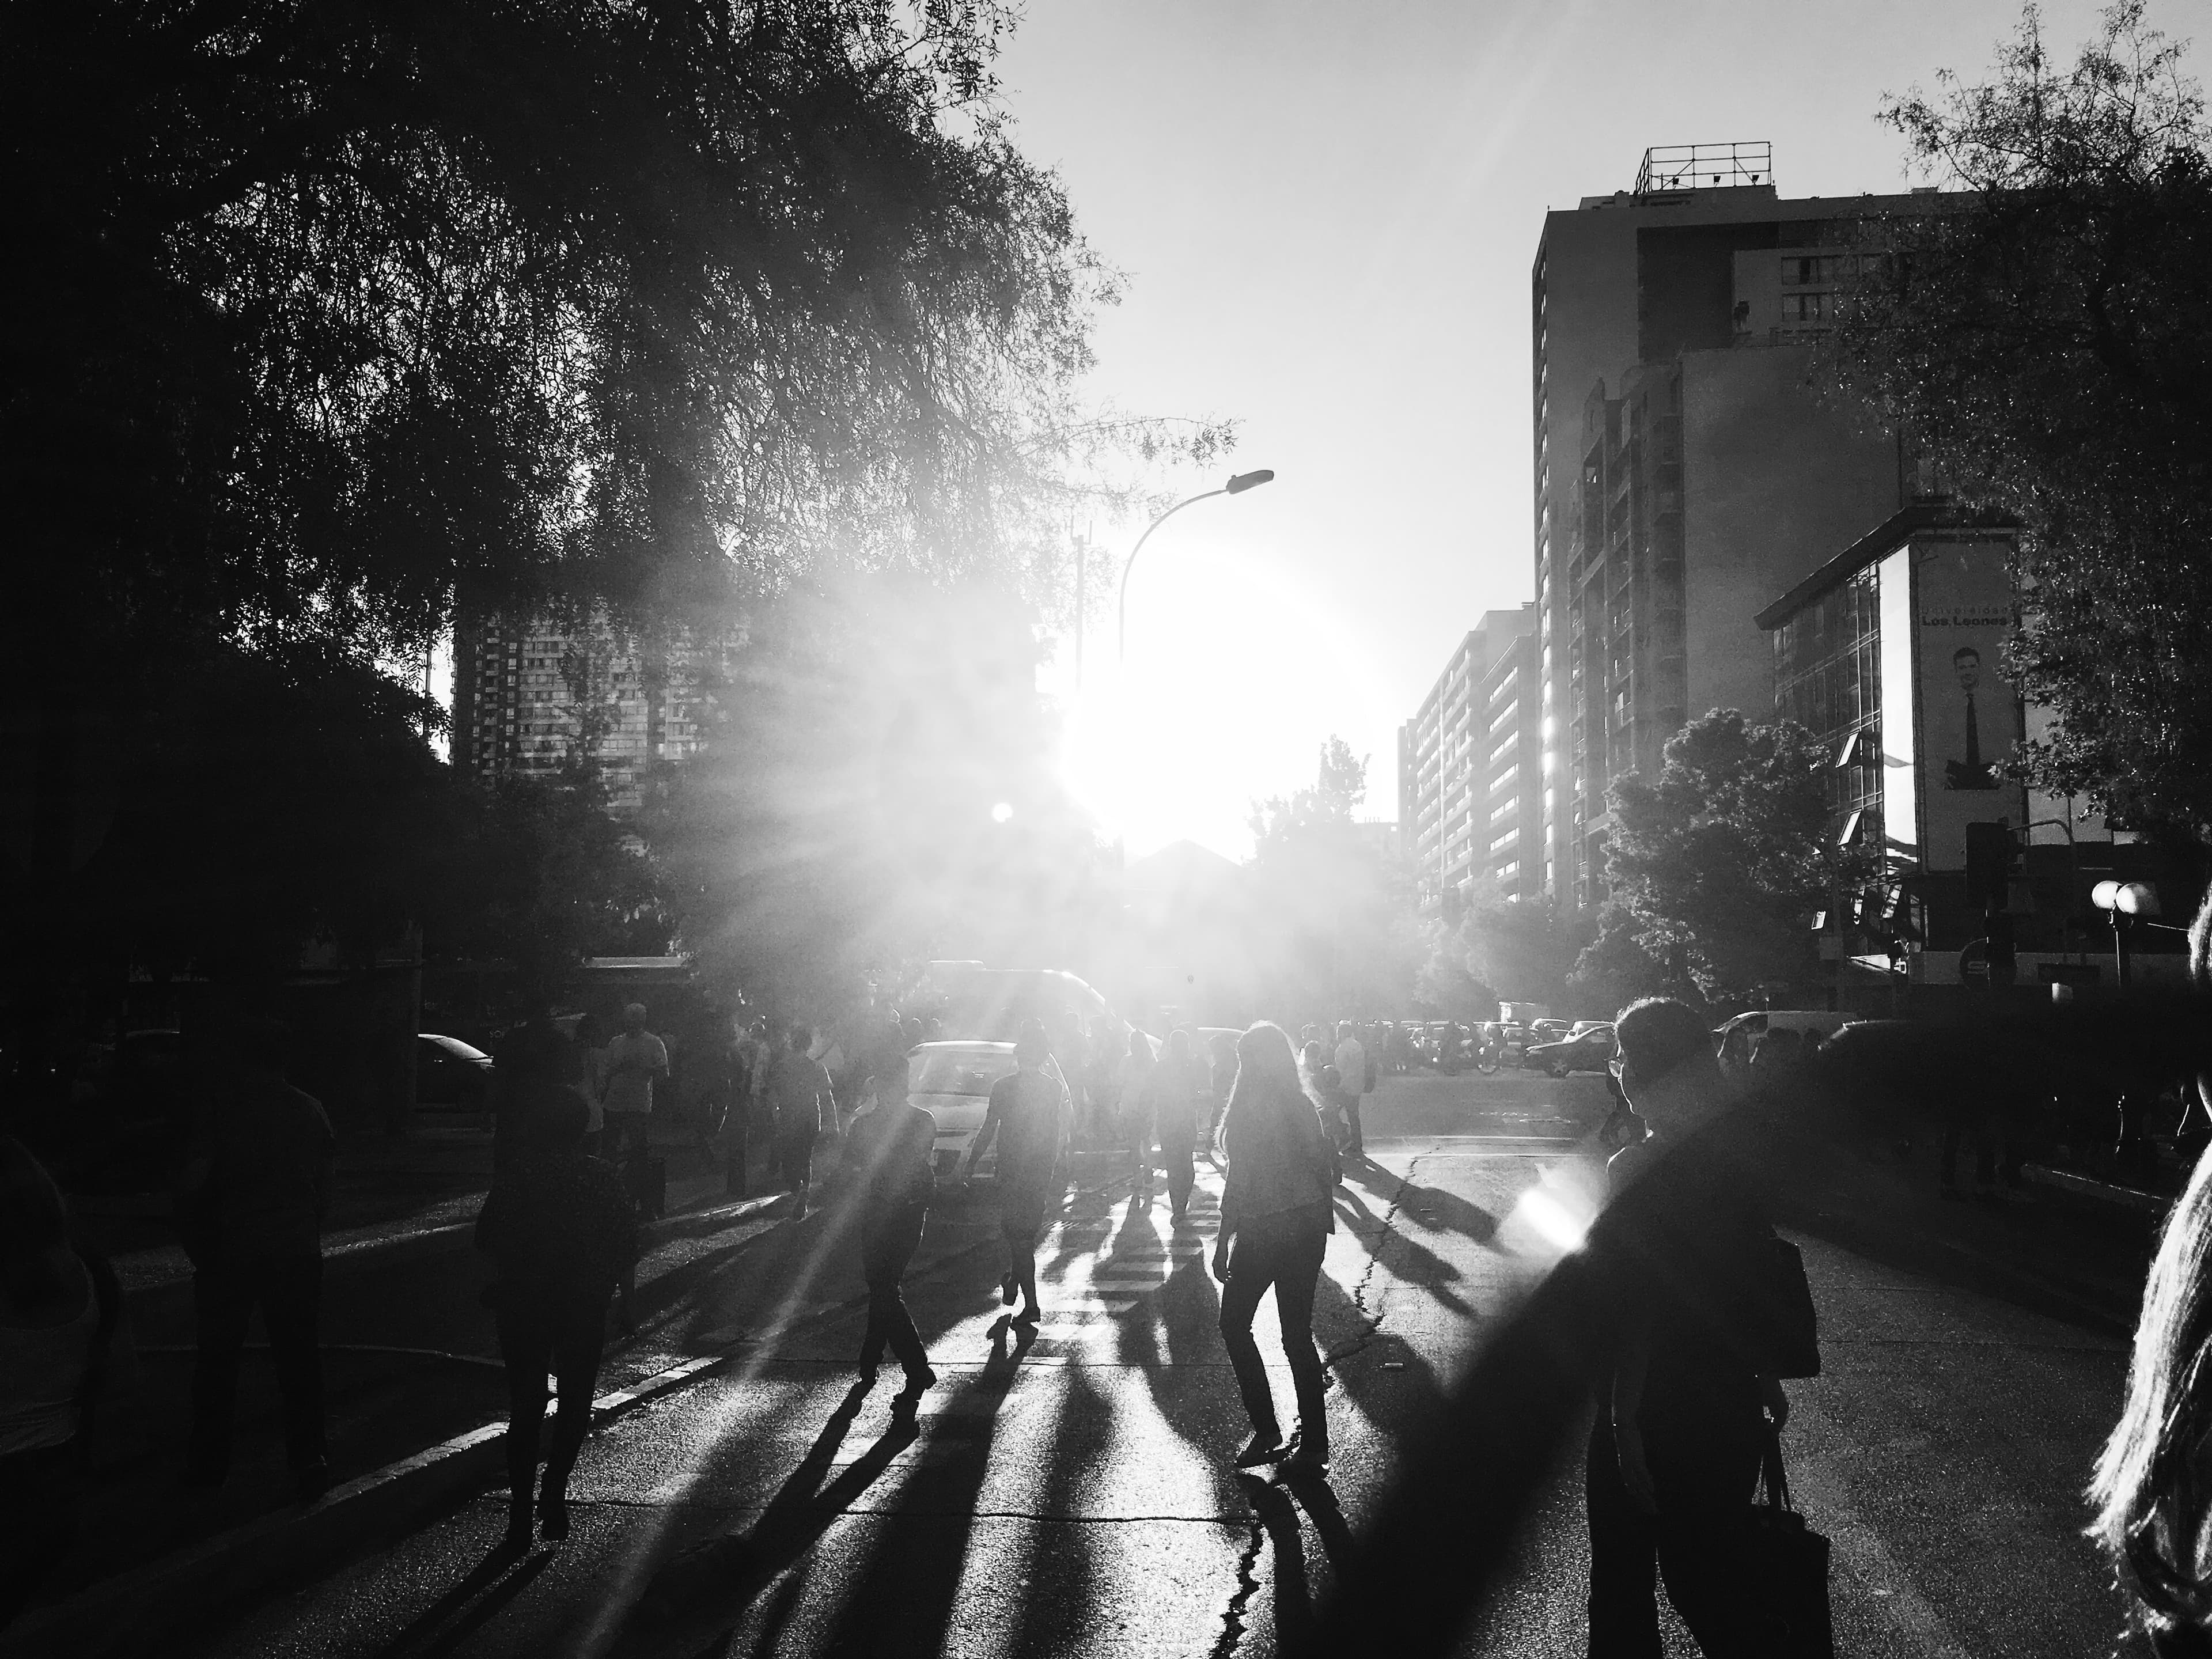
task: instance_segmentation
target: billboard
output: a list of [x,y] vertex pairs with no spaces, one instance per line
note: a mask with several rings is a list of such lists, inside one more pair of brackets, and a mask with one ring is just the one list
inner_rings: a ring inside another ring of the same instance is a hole
[[1998,672],[2002,650],[2014,623],[2006,541],[1986,540],[1915,541],[1911,547],[1920,849],[1923,868],[1954,871],[1964,868],[1966,824],[2006,817],[2016,824],[2024,821],[2023,792],[1996,770],[2023,736],[2021,704]]

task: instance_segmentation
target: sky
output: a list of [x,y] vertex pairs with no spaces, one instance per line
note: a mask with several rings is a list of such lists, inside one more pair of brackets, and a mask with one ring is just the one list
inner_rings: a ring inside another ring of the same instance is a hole
[[[1978,78],[2020,19],[2018,0],[1033,0],[999,68],[1022,150],[1061,175],[1084,234],[1127,278],[1123,302],[1100,318],[1091,394],[1134,411],[1237,418],[1241,441],[1230,465],[1172,479],[1194,494],[1236,469],[1274,468],[1273,484],[1188,507],[1153,535],[1129,577],[1126,665],[1116,673],[1114,617],[1091,617],[1079,696],[1066,647],[1042,682],[1067,708],[1070,778],[1132,858],[1187,837],[1236,859],[1249,853],[1249,803],[1312,782],[1319,746],[1334,732],[1370,757],[1364,816],[1395,817],[1395,736],[1480,613],[1532,598],[1528,276],[1545,211],[1631,185],[1649,145],[1768,139],[1784,197],[1888,191],[1909,183],[1902,141],[1875,119],[1884,94],[1933,87],[1942,67]],[[2096,5],[2045,0],[2045,39],[2064,62],[2095,31]],[[2175,36],[2203,33],[2207,0],[2153,0],[2150,21]],[[1099,525],[1099,541],[1126,550],[1144,526]]]

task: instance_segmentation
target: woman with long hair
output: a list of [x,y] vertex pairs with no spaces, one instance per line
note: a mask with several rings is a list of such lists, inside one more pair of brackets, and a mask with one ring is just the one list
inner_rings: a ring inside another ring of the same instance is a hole
[[[1325,1472],[1329,1454],[1322,1365],[1311,1334],[1312,1307],[1328,1236],[1335,1228],[1331,1196],[1339,1175],[1335,1147],[1304,1085],[1289,1036],[1280,1027],[1263,1022],[1249,1028],[1237,1041],[1238,1069],[1220,1129],[1227,1164],[1212,1271],[1224,1285],[1218,1324],[1253,1431],[1234,1459],[1240,1469],[1278,1462],[1296,1471]],[[1284,1441],[1252,1327],[1260,1298],[1273,1288],[1298,1410],[1298,1429],[1288,1444]]]
[[[2109,1555],[2151,1650],[2168,1659],[2212,1655],[2212,1470],[2206,1468],[2204,1446],[2212,1429],[2212,1152],[2200,1157],[2185,1191],[2171,1211],[2146,1285],[2123,1412],[2098,1463],[2088,1494],[2098,1510],[2089,1531]],[[2208,893],[2190,934],[2190,971],[2201,999],[2212,987],[2212,891]],[[2197,1079],[2199,1097],[2212,1101],[2212,1073]]]

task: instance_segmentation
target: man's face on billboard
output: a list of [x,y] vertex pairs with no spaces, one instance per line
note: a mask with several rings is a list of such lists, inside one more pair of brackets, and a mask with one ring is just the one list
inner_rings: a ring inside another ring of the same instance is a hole
[[1954,669],[1962,689],[1971,692],[1977,688],[1980,676],[1980,659],[1978,652],[1969,647],[1955,652],[1954,659]]

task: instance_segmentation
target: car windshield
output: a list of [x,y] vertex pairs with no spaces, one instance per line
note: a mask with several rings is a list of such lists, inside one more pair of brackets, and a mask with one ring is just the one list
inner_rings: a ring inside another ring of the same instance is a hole
[[994,1084],[1016,1069],[1012,1052],[1001,1053],[937,1053],[923,1056],[910,1086],[916,1094],[988,1096]]

